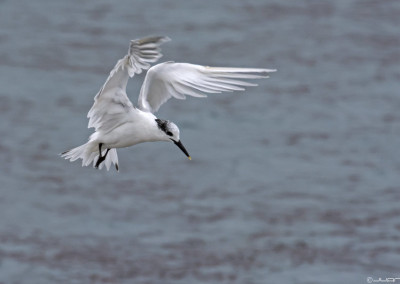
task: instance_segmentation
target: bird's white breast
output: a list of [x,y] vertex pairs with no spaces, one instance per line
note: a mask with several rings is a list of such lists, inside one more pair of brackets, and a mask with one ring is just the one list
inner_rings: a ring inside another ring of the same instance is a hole
[[159,130],[157,129],[157,125],[155,121],[156,117],[152,113],[139,110],[135,108],[133,115],[132,120],[121,125],[104,135],[100,135],[103,142],[108,148],[120,148],[132,146],[139,143],[155,141],[159,141]]

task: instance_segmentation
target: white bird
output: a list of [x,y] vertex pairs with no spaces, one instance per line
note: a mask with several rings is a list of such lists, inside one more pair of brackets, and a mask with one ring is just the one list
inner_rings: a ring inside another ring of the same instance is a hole
[[[167,141],[175,143],[185,154],[190,159],[192,159],[181,142],[179,128],[172,122],[157,118],[154,114],[169,98],[185,99],[185,95],[196,97],[206,97],[205,93],[220,93],[224,91],[229,92],[243,90],[245,86],[257,86],[239,79],[253,79],[268,78],[268,73],[277,71],[273,69],[247,68],[212,67],[186,63],[164,62],[149,68],[150,64],[156,61],[162,56],[159,46],[170,39],[166,37],[150,37],[141,39],[132,40],[127,55],[120,59],[110,73],[105,83],[94,98],[94,103],[87,116],[89,119],[88,128],[95,127],[95,132],[90,136],[89,141],[85,144],[65,152],[60,155],[71,162],[82,158],[82,166],[88,166],[93,162],[93,166],[100,169],[105,165],[108,171],[112,163],[118,169],[118,158],[116,148],[128,147],[139,143],[155,141]],[[140,91],[137,106],[133,106],[126,93],[128,78],[149,69],[147,73]]]

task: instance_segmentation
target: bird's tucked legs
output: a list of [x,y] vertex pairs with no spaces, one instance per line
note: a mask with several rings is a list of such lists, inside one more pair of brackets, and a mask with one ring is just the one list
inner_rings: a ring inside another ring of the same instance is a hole
[[101,149],[103,144],[104,143],[99,143],[99,157],[96,163],[95,167],[98,168],[101,163],[105,160],[108,153],[110,149],[108,148],[104,156],[101,155],[102,151]]

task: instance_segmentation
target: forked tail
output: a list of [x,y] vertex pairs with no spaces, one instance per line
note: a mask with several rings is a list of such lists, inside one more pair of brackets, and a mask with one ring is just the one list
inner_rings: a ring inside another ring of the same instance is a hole
[[[94,168],[99,158],[98,143],[89,142],[85,144],[72,149],[61,153],[61,157],[71,161],[72,162],[78,159],[82,159],[82,166],[88,166],[93,163]],[[106,155],[105,159],[104,161],[99,164],[98,168],[101,169],[105,165],[108,171],[113,163],[118,171],[119,169],[117,152],[115,148],[109,150],[107,154],[107,149],[102,150],[102,156]]]

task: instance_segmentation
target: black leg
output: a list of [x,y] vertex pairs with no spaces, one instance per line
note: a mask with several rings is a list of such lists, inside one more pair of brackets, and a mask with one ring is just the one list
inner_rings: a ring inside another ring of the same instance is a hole
[[102,148],[103,143],[99,143],[99,156],[101,157],[102,152],[101,148]]
[[102,151],[101,150],[103,143],[99,143],[99,157],[96,163],[95,167],[98,168],[101,163],[105,160],[108,153],[110,149],[107,149],[107,150],[104,156],[101,155]]

